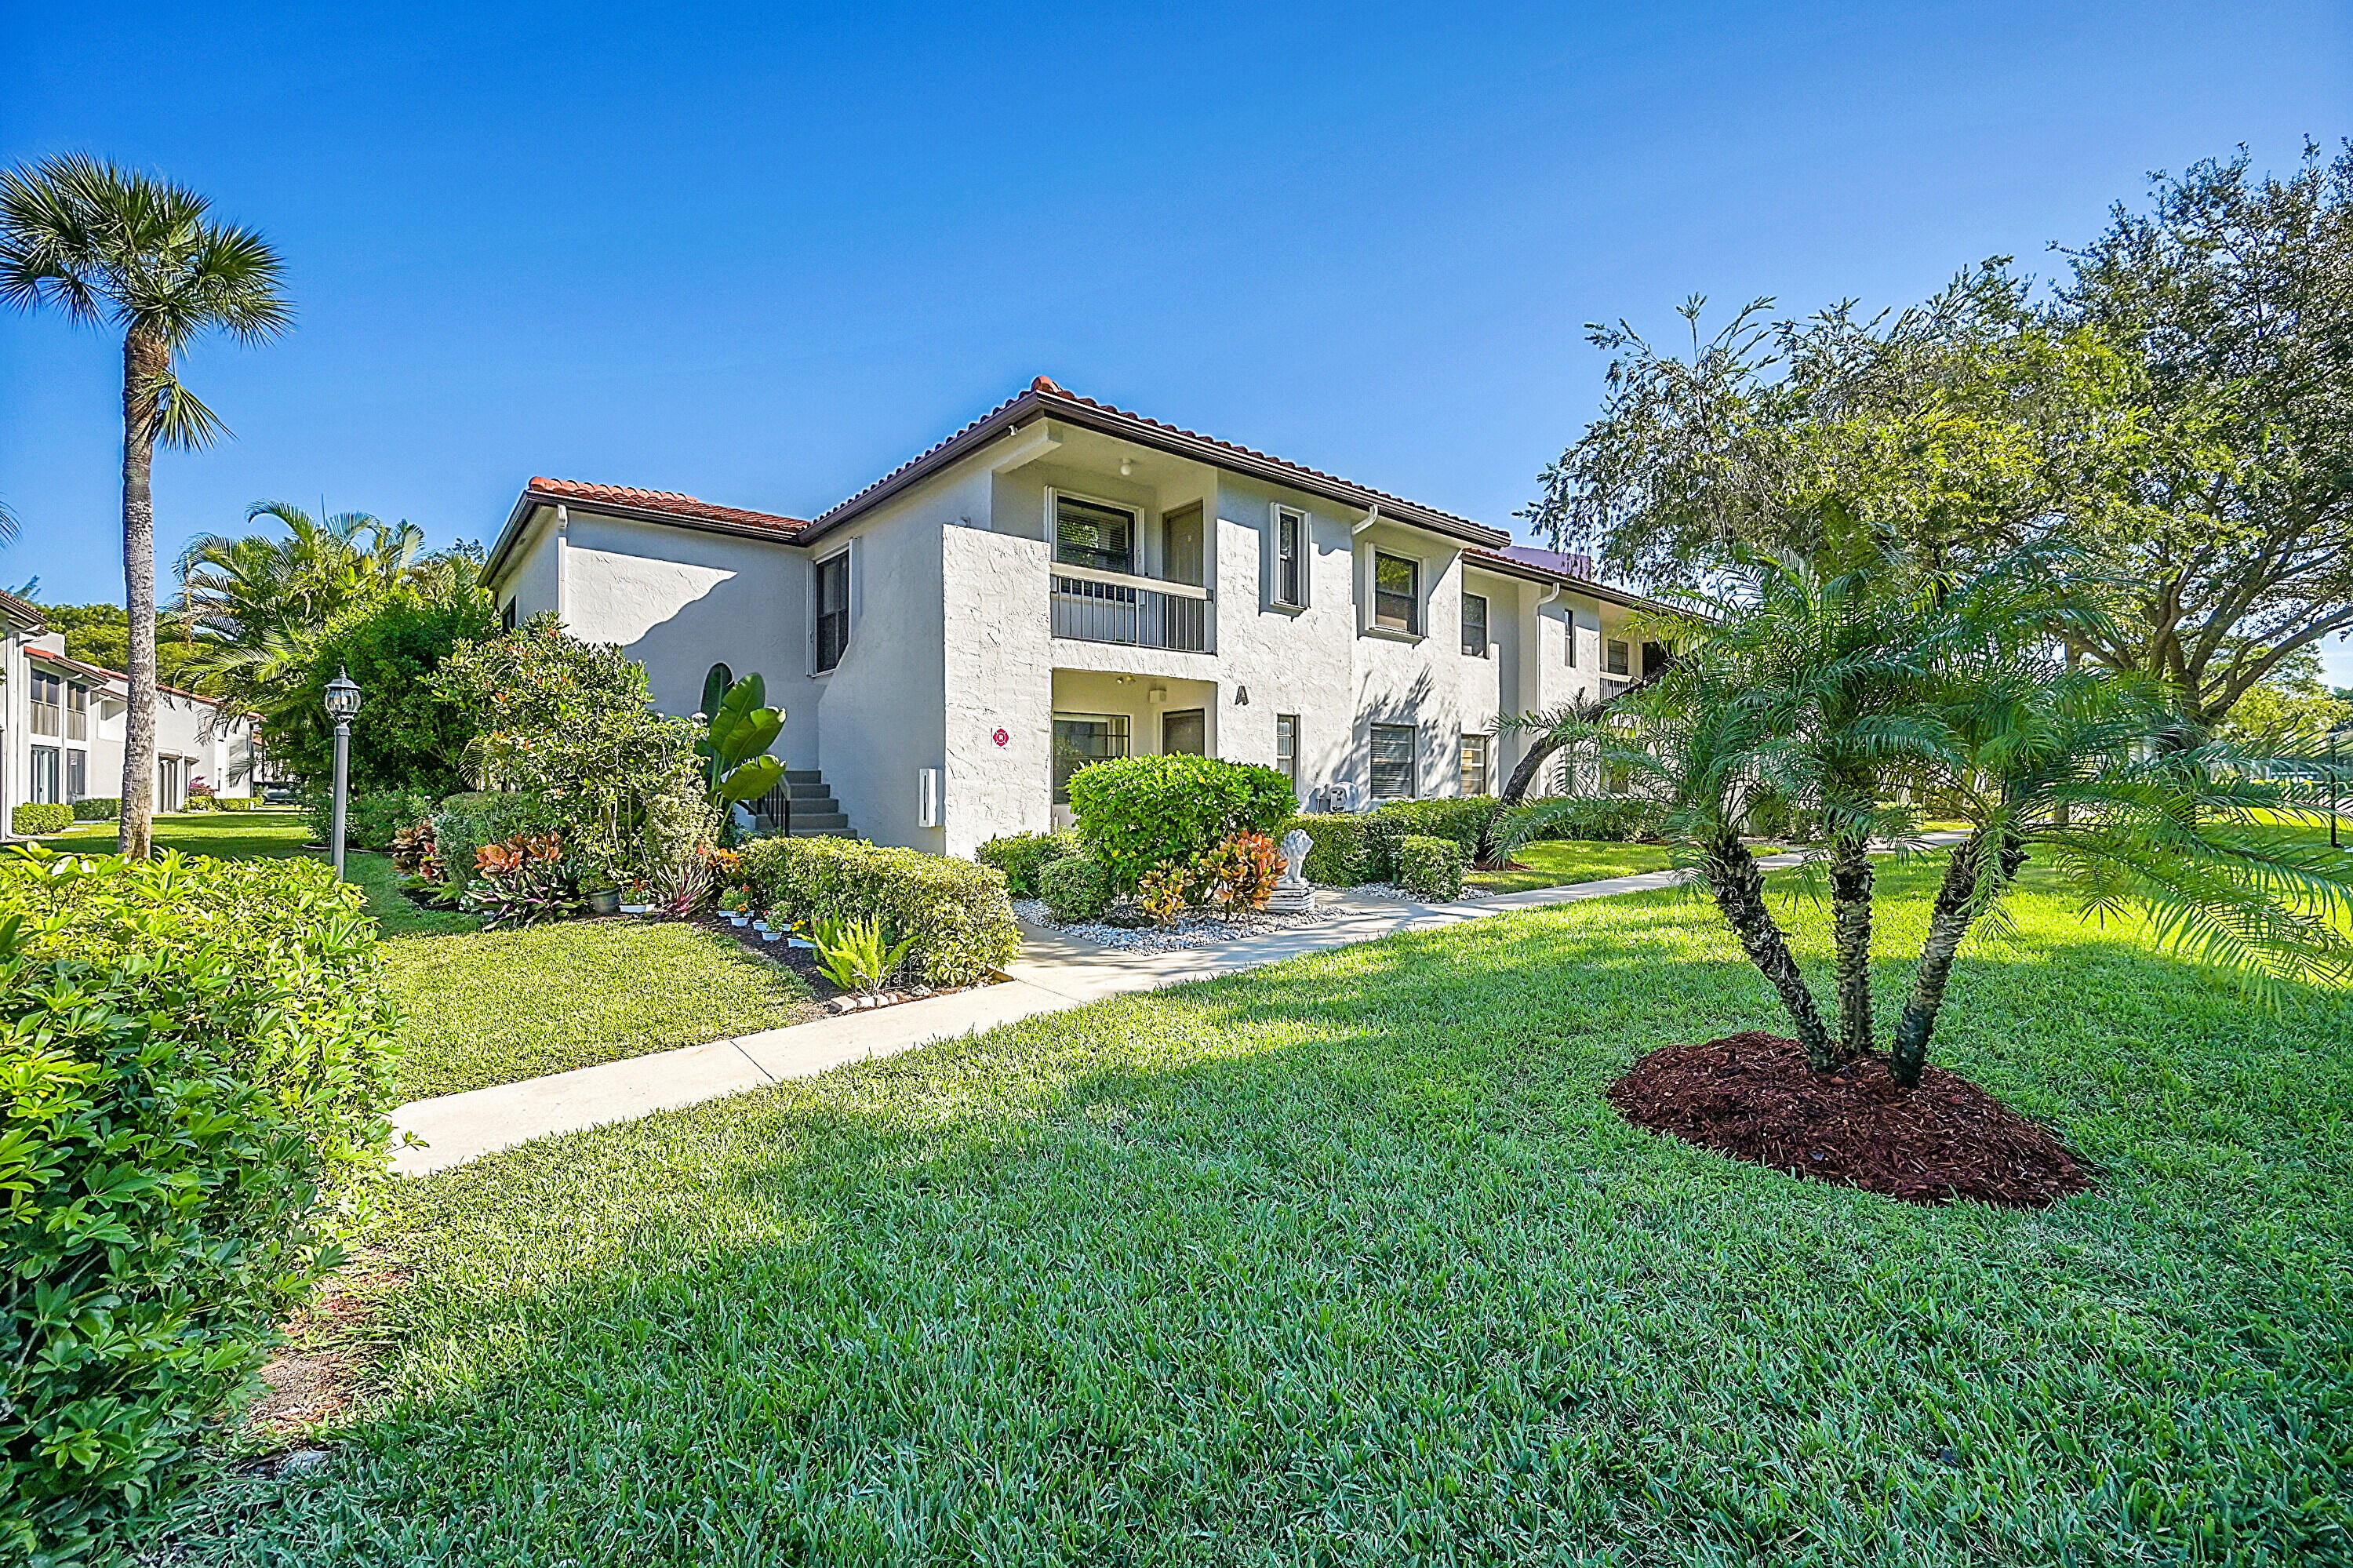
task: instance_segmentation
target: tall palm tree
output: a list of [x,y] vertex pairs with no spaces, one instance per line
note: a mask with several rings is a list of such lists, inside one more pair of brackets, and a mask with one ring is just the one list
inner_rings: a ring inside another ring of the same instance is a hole
[[251,343],[275,335],[290,323],[290,308],[279,291],[282,260],[256,231],[207,220],[207,201],[188,189],[83,155],[67,154],[0,175],[0,298],[24,310],[52,305],[75,321],[106,324],[122,333],[123,453],[121,470],[129,679],[120,842],[123,853],[142,857],[152,853],[155,751],[156,631],[152,466],[156,443],[200,450],[227,432],[219,420],[175,376],[174,355],[198,334],[216,329]]

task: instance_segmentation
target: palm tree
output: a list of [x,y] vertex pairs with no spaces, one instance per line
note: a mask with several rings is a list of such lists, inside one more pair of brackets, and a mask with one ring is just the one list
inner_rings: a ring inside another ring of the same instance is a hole
[[156,635],[152,463],[157,442],[198,450],[227,433],[217,418],[179,383],[174,355],[200,333],[217,329],[251,343],[274,335],[289,325],[291,312],[278,290],[283,263],[272,247],[253,230],[208,221],[206,198],[180,186],[82,155],[67,154],[0,175],[0,298],[24,310],[52,305],[75,321],[106,323],[122,333],[123,452],[121,475],[129,673],[120,846],[124,853],[143,858],[152,853],[155,747]]

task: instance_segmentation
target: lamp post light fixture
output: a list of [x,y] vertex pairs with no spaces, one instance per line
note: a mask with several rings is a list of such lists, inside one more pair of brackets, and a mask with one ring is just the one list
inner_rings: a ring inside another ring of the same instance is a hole
[[334,722],[332,810],[332,813],[331,860],[338,880],[344,876],[349,740],[351,722],[361,706],[362,689],[349,678],[347,670],[340,668],[338,675],[325,688],[324,706]]

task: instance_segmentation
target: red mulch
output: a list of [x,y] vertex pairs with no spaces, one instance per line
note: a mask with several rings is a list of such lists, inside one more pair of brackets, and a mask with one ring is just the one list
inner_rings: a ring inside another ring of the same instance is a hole
[[2094,1186],[2089,1171],[2052,1134],[1958,1075],[1928,1065],[1918,1088],[1906,1091],[1893,1081],[1884,1060],[1871,1056],[1834,1074],[1815,1074],[1798,1043],[1758,1031],[1699,1044],[1671,1046],[1651,1053],[1605,1092],[1611,1104],[1632,1124],[1787,1172],[1930,1205],[1964,1198],[2006,1206],[2041,1208]]

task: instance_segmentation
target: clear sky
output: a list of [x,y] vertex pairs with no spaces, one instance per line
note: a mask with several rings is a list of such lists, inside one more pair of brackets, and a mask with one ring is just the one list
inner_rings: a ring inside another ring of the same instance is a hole
[[[2272,167],[2353,131],[2353,7],[2338,3],[1733,5],[1620,3],[1604,5],[900,6],[1,6],[0,162],[78,148],[165,173],[271,237],[286,254],[299,327],[267,348],[202,344],[183,371],[238,438],[207,453],[160,458],[156,487],[163,553],[272,497],[417,521],[438,541],[492,535],[532,473],[689,492],[724,503],[806,514],[839,499],[1044,373],[1077,391],[1503,525],[1595,406],[1603,364],[1581,323],[1620,317],[1663,334],[1679,299],[1908,302],[1976,258],[2006,253],[2045,273],[2147,175],[2247,144]],[[118,359],[105,340],[47,320],[0,317],[0,488],[25,531],[0,556],[0,587],[37,576],[50,602],[120,598]],[[2337,643],[2330,665],[2353,683],[2353,652]]]

